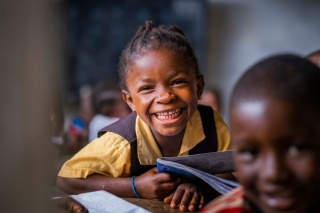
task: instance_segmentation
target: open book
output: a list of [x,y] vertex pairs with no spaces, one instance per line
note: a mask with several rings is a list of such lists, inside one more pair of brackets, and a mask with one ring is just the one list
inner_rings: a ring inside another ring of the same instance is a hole
[[100,190],[102,191],[97,191],[84,193],[76,195],[71,195],[71,197],[80,203],[91,213],[110,213],[114,212],[121,213],[151,213],[151,212],[127,201],[108,192],[104,191]]
[[220,193],[224,194],[228,192],[239,185],[237,182],[220,178],[213,174],[234,172],[234,166],[232,154],[232,150],[228,151],[216,152],[211,152],[207,153],[184,156],[174,157],[162,157],[157,159],[157,164],[158,172],[167,172],[172,173],[183,176],[187,178],[194,179],[200,179],[204,181]]

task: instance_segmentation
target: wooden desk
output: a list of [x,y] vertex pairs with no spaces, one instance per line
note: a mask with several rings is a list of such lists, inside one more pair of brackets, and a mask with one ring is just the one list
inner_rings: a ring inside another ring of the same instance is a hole
[[[179,209],[174,209],[170,208],[169,204],[166,204],[162,201],[145,199],[131,198],[121,198],[127,201],[143,208],[151,212],[156,213],[180,213]],[[70,195],[66,194],[58,189],[57,187],[54,187],[55,195],[54,197],[61,197],[58,199],[62,199],[65,197]],[[59,211],[55,211],[55,213],[67,213],[68,212],[65,208],[65,211],[60,210],[60,212]]]
[[179,209],[174,209],[170,208],[169,204],[165,204],[163,201],[151,200],[146,199],[130,198],[122,198],[132,203],[145,209],[154,213],[178,213],[180,212]]

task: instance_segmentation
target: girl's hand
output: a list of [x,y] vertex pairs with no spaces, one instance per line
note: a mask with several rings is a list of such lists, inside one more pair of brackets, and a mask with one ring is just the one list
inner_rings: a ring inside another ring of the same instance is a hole
[[179,207],[180,212],[191,211],[196,211],[202,209],[205,203],[205,198],[200,187],[192,183],[183,183],[178,186],[178,187],[176,191],[164,199],[164,202],[170,204],[171,209],[172,208],[177,208]]
[[88,210],[74,199],[70,197],[65,197],[61,198],[52,200],[53,207],[54,213],[88,213]]
[[139,176],[135,177],[134,181],[137,192],[141,198],[154,199],[158,200],[162,200],[176,189],[181,182],[181,179],[174,176],[174,175],[167,173],[158,173],[157,169],[156,167],[152,169]]

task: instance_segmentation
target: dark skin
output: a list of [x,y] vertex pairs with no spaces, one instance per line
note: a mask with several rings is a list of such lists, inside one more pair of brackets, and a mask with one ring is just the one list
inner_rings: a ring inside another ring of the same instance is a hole
[[[128,91],[123,92],[124,98],[133,111],[134,111],[149,125],[154,137],[163,156],[176,156],[179,154],[187,122],[195,111],[198,103],[198,98],[203,90],[204,82],[202,76],[196,77],[195,71],[190,68],[187,63],[174,53],[165,49],[157,49],[159,50],[149,52],[136,60],[134,64],[130,66],[130,73],[127,77],[127,83]],[[200,186],[193,183],[182,182],[164,201],[171,204],[172,209],[179,207],[180,211],[194,211],[201,208],[205,204],[205,199]],[[171,113],[177,115],[167,118],[164,116]]]
[[[204,85],[203,76],[197,76],[187,61],[171,51],[162,48],[157,50],[147,52],[136,59],[133,64],[129,64],[129,70],[126,80],[128,91],[123,91],[123,97],[132,110],[136,112],[143,121],[149,125],[162,156],[167,157],[179,155],[187,123],[196,110],[198,103],[198,99],[202,93]],[[182,181],[182,180],[169,173],[158,173],[156,167],[135,178],[135,186],[137,191],[141,198],[163,200],[173,208],[178,208],[182,211],[195,211],[202,208],[211,197],[206,196],[210,194],[206,189],[211,188],[198,183]],[[121,178],[113,178],[95,174],[84,179],[58,178],[57,182],[59,187],[68,193],[78,193],[97,190],[105,190],[120,197],[136,197],[131,189],[131,177]],[[211,189],[212,194],[217,194]]]
[[297,108],[294,104],[269,97],[247,101],[242,101],[232,108],[231,113],[231,125],[235,150],[235,159],[238,177],[240,182],[244,189],[246,197],[258,206],[263,212],[278,213],[293,213],[318,212],[320,186],[319,182],[320,174],[319,161],[320,163],[320,131],[318,117],[319,109],[313,113],[310,108],[306,109]]
[[[188,182],[181,183],[181,179],[174,176],[168,173],[158,173],[156,167],[143,174],[135,178],[135,184],[138,194],[143,198],[149,199],[164,200],[165,203],[170,203],[171,208],[175,208],[179,207],[180,211],[195,211],[202,208],[206,202],[211,199],[205,199],[205,195],[209,196],[211,193],[204,193],[208,187],[200,184],[196,184]],[[131,186],[131,178],[114,178],[102,176],[103,175],[93,174],[84,179],[57,177],[57,185],[69,194],[77,194],[90,191],[103,190],[107,191],[120,197],[136,197],[133,192]],[[213,190],[212,193],[216,194]],[[113,184],[107,184],[111,182]],[[180,202],[176,202],[177,199]]]
[[52,200],[53,210],[54,213],[88,213],[88,210],[75,200],[73,198],[69,197],[64,197],[60,198]]
[[[93,174],[84,179],[77,178],[69,178],[57,177],[57,185],[67,193],[72,194],[77,194],[91,191],[104,190],[109,192],[117,196],[122,197],[136,197],[132,190],[131,183],[131,177],[124,178],[120,178],[108,177],[101,175],[97,174]],[[151,199],[162,200],[166,196],[172,192],[179,184],[181,181],[172,175],[165,173],[158,174],[157,170],[158,169],[154,168],[135,178],[135,185],[138,193],[142,198]]]

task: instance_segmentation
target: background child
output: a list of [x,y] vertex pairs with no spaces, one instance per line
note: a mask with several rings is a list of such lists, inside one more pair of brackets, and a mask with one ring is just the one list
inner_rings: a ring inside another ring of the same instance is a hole
[[202,212],[296,212],[302,213],[307,212],[318,212],[320,199],[320,163],[320,98],[319,94],[320,88],[320,69],[306,59],[295,55],[277,55],[266,59],[256,64],[243,75],[234,88],[231,100],[230,114],[231,130],[235,151],[235,157],[237,177],[243,186],[217,199],[205,207]]
[[111,124],[121,118],[127,116],[131,112],[130,109],[124,100],[123,100],[120,88],[117,85],[115,81],[105,80],[95,85],[92,91],[91,95],[91,99],[92,105],[94,112],[94,116],[91,120],[89,124],[89,142],[97,138],[99,130],[106,126]]
[[230,137],[228,129],[219,114],[215,112],[209,107],[197,105],[204,87],[204,79],[199,70],[197,59],[186,37],[178,27],[172,26],[163,26],[155,27],[151,21],[147,21],[144,26],[140,27],[133,38],[124,49],[120,58],[119,68],[120,84],[123,93],[123,97],[133,112],[128,116],[117,121],[104,129],[105,134],[92,142],[63,165],[58,175],[57,186],[67,193],[78,193],[97,190],[105,190],[121,197],[138,197],[150,199],[163,199],[174,208],[179,207],[181,211],[193,211],[201,207],[206,203],[205,194],[211,187],[200,184],[185,182],[168,173],[158,173],[155,167],[156,159],[162,156],[178,156],[208,152],[227,150],[230,145]]
[[319,67],[320,67],[320,49],[316,50],[308,54],[306,57],[308,59]]
[[211,106],[215,111],[220,112],[221,112],[221,100],[219,91],[216,88],[212,87],[207,87],[209,88],[205,88],[202,94],[202,98],[203,97],[198,103],[204,105]]

